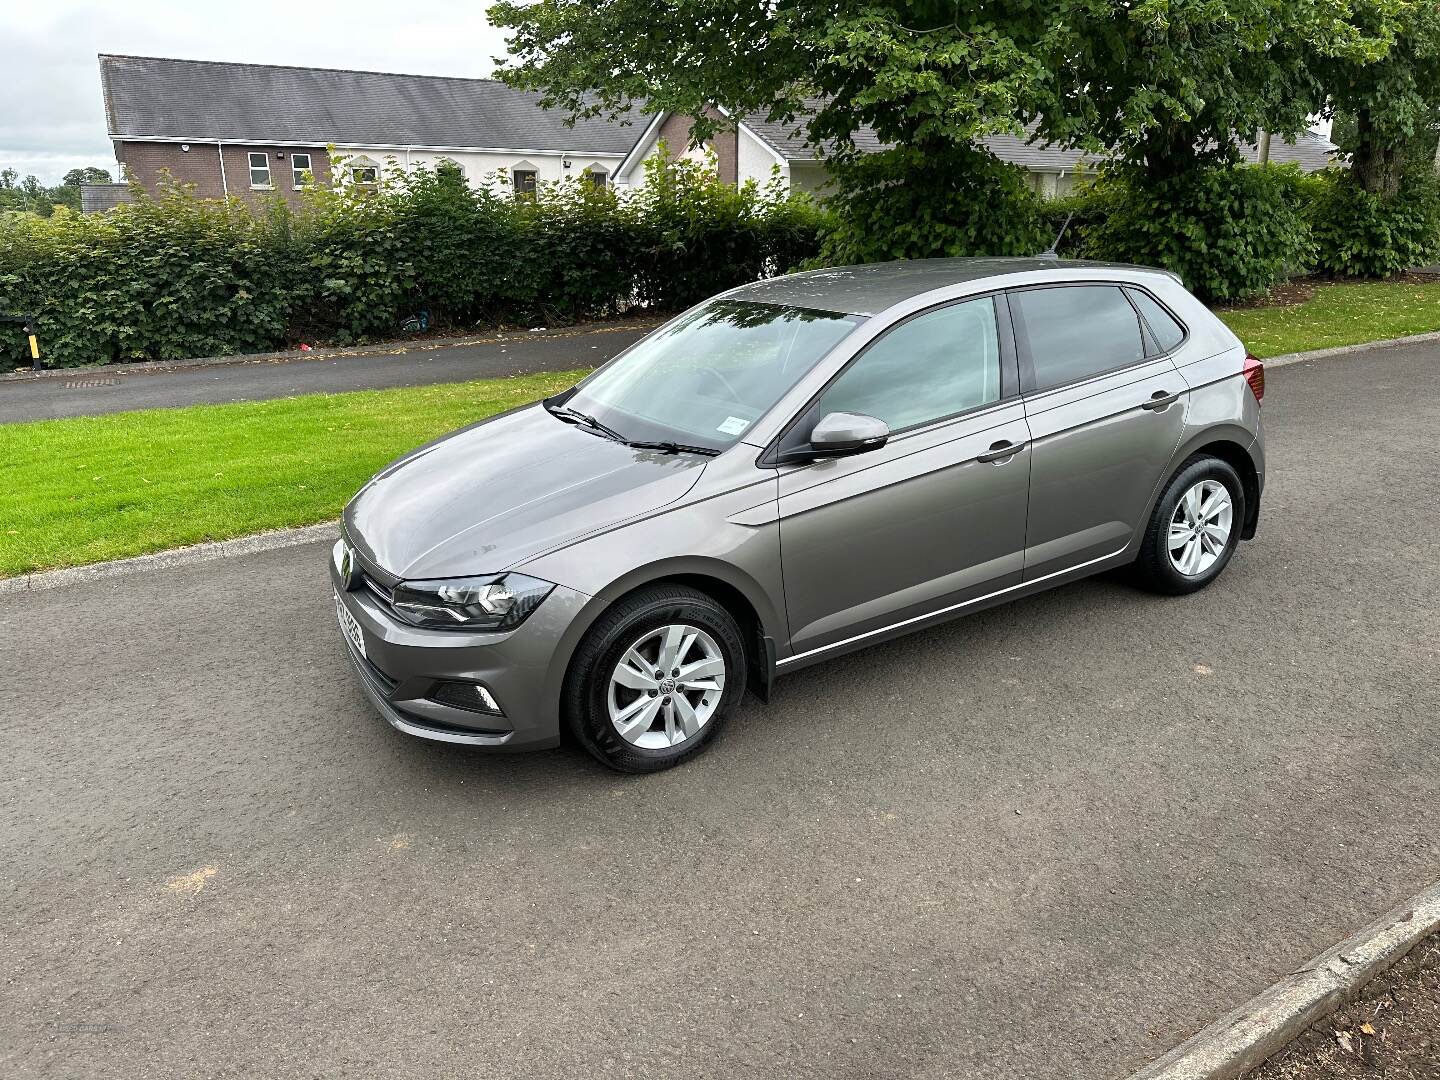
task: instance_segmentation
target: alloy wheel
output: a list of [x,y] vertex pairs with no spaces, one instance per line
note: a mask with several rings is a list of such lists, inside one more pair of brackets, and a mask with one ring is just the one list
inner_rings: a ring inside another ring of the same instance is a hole
[[609,717],[617,733],[630,744],[646,749],[670,749],[696,736],[717,711],[722,700],[726,676],[725,659],[713,636],[698,627],[673,623],[646,633],[624,652],[611,674],[607,694]]
[[1233,525],[1233,501],[1225,485],[1213,479],[1205,479],[1190,487],[1178,502],[1169,527],[1167,544],[1170,561],[1178,572],[1188,577],[1198,577],[1211,569],[1224,553],[1229,542]]

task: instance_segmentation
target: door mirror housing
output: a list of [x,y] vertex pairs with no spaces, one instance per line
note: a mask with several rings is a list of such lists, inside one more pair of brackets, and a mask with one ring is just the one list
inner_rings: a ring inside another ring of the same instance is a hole
[[808,453],[814,457],[831,457],[865,452],[883,447],[888,440],[890,432],[887,424],[878,418],[866,415],[841,412],[832,412],[824,416],[811,431]]

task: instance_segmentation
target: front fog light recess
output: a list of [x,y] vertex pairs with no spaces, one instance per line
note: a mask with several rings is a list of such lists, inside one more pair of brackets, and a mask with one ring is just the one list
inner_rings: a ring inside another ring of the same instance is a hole
[[522,623],[554,588],[553,584],[514,573],[474,577],[401,582],[393,589],[393,606],[398,615],[414,625],[427,628],[467,630],[509,630]]
[[504,715],[497,700],[488,688],[482,684],[454,681],[438,683],[429,696],[431,701],[441,704],[470,711],[499,716]]

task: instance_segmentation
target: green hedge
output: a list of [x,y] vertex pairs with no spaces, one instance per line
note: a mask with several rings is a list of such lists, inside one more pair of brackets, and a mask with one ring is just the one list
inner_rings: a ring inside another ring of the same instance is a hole
[[1308,216],[1317,247],[1316,270],[1332,276],[1384,277],[1428,263],[1440,252],[1440,180],[1428,167],[1406,175],[1398,193],[1389,198],[1362,190],[1347,170],[1330,169],[1307,179]]
[[1381,278],[1421,265],[1440,254],[1440,180],[1426,168],[1409,174],[1397,195],[1387,198],[1362,191],[1348,170],[1334,168],[1306,176],[1291,166],[1237,166],[1199,170],[1160,184],[1152,184],[1138,171],[1109,170],[1073,195],[1047,203],[1043,214],[1053,236],[1067,217],[1074,215],[1060,248],[1060,255],[1159,265],[1179,272],[1190,287],[1207,300],[1224,301],[1257,295],[1289,276],[1317,273],[1332,276]]
[[1084,231],[1085,252],[1095,258],[1159,266],[1177,272],[1191,291],[1208,302],[1232,301],[1260,295],[1283,278],[1307,269],[1313,257],[1313,240],[1303,210],[1302,175],[1296,166],[1201,166],[1174,176],[1155,179],[1136,167],[1120,166],[1105,169],[1090,191],[1096,203],[1093,222]]
[[[426,309],[437,326],[571,321],[608,316],[641,304],[667,311],[682,308],[725,288],[800,265],[818,254],[824,217],[810,199],[768,187],[724,185],[699,163],[656,159],[648,164],[645,184],[623,194],[574,181],[543,186],[533,200],[468,185],[455,167],[389,173],[378,190],[315,190],[297,211],[277,200],[255,209],[238,202],[201,201],[178,187],[104,214],[0,215],[0,313],[37,314],[46,363],[60,366],[264,351],[303,341],[350,342],[397,335],[406,316]],[[0,370],[28,362],[24,339],[0,327]]]

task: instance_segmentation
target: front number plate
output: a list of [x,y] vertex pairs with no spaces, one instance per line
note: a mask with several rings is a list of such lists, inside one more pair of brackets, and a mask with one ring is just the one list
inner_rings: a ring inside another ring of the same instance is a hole
[[362,657],[367,656],[363,632],[358,622],[350,612],[344,606],[337,594],[335,600],[338,619],[343,632]]

